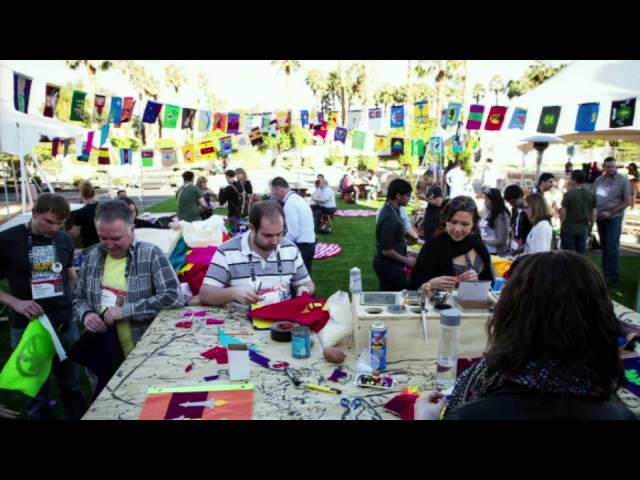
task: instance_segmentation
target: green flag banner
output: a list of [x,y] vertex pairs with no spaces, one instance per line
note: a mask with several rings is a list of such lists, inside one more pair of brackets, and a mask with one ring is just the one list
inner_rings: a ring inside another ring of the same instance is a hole
[[71,109],[70,120],[73,121],[82,121],[84,118],[84,105],[86,96],[86,92],[74,90],[73,93]]
[[29,323],[19,343],[0,374],[0,388],[19,391],[30,397],[35,397],[47,379],[51,371],[53,358],[56,352],[52,336],[40,320],[36,319]]
[[420,139],[413,139],[411,145],[411,155],[414,156],[423,157],[425,152],[425,145],[424,140]]
[[170,105],[166,104],[164,107],[164,121],[163,128],[176,128],[179,115],[180,115],[180,106]]
[[353,131],[352,142],[352,148],[362,150],[366,149],[365,148],[366,136],[366,132],[364,131],[359,130],[355,130]]

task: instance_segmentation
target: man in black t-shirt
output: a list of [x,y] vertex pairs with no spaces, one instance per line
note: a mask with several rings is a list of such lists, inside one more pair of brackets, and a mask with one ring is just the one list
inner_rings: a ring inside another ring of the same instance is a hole
[[73,225],[70,234],[76,239],[82,239],[82,245],[85,249],[99,243],[99,241],[94,221],[95,213],[97,206],[96,194],[95,190],[88,180],[79,184],[79,191],[81,199],[85,206],[71,213]]
[[243,191],[242,185],[235,178],[235,170],[227,170],[225,174],[228,185],[219,191],[218,200],[221,205],[227,203],[228,211],[228,219],[233,227],[241,217],[242,219],[241,204],[241,195]]
[[388,189],[387,202],[380,212],[376,225],[376,251],[373,262],[374,269],[378,277],[381,291],[400,291],[406,288],[407,280],[404,270],[406,265],[410,267],[415,266],[416,257],[407,254],[404,223],[400,217],[399,208],[407,205],[411,197],[412,187],[407,181],[398,178],[391,182]]
[[[76,277],[73,267],[74,244],[68,234],[60,230],[69,214],[69,205],[62,196],[44,192],[38,199],[32,213],[32,221],[25,225],[19,225],[0,233],[0,276],[8,279],[10,293],[0,290],[0,303],[9,307],[9,315],[12,349],[16,348],[29,322],[42,314],[46,314],[67,352],[79,337],[78,325],[72,321],[72,306],[71,297]],[[87,408],[79,383],[77,366],[69,359],[61,362],[54,355],[53,370],[56,375],[65,413],[66,419],[80,419]],[[35,398],[28,400],[26,404],[27,416],[31,419],[51,419],[47,381]]]
[[508,186],[504,192],[504,200],[510,204],[512,208],[511,213],[511,231],[512,235],[511,246],[511,253],[515,255],[523,252],[527,237],[532,228],[532,226],[527,214],[524,197],[524,193],[520,186],[514,184]]

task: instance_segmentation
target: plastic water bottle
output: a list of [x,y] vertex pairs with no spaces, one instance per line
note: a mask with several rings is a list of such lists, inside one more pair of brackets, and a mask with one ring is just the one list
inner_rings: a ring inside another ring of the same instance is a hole
[[362,293],[362,285],[361,270],[357,267],[353,267],[350,271],[350,281],[349,288],[351,293]]
[[459,341],[459,330],[461,318],[461,313],[456,309],[453,308],[441,311],[440,324],[441,329],[438,350],[438,356],[436,376],[436,382],[438,387],[442,389],[448,388],[455,383],[457,366]]

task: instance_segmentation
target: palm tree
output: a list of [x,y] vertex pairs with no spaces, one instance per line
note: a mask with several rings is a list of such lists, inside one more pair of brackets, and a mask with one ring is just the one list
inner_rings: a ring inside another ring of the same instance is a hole
[[308,73],[305,81],[306,85],[310,88],[314,96],[317,97],[320,102],[320,107],[322,110],[322,100],[327,91],[327,80],[319,69],[311,69]]
[[[459,70],[463,65],[463,61],[447,60],[419,60],[415,68],[416,73],[418,78],[424,78],[432,75],[434,80],[436,93],[435,110],[436,121],[439,122],[447,91],[448,82],[453,80],[454,86],[461,77],[455,77]],[[457,97],[459,95],[452,95]]]
[[477,105],[480,101],[481,96],[483,98],[486,93],[486,88],[482,83],[479,83],[475,84],[472,90],[472,95],[474,98]]
[[291,108],[290,101],[290,90],[289,85],[291,76],[296,72],[301,69],[302,65],[300,61],[296,60],[272,60],[271,65],[279,69],[285,76],[285,85],[286,87],[288,108]]
[[503,80],[501,76],[500,75],[496,75],[491,78],[489,85],[489,90],[495,92],[496,96],[496,105],[498,105],[498,94],[504,92],[505,90],[505,85]]
[[109,60],[65,60],[66,65],[73,70],[77,70],[82,65],[85,69],[88,77],[90,88],[90,94],[95,94],[97,85],[97,74],[98,70],[103,71],[108,71],[113,66],[113,62]]
[[387,116],[388,107],[395,102],[396,94],[396,89],[388,83],[385,83],[378,88],[374,94],[374,101],[377,106],[382,104],[384,111],[384,116]]
[[184,74],[182,68],[172,64],[165,67],[165,84],[174,88],[176,94],[178,94],[180,89],[187,81],[187,79]]

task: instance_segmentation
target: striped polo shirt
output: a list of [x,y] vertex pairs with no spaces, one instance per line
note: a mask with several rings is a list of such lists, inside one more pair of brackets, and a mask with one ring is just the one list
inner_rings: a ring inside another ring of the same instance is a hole
[[311,280],[297,246],[292,242],[283,237],[277,248],[265,259],[249,247],[249,231],[244,234],[233,238],[220,246],[213,257],[203,284],[219,288],[244,286],[253,287],[252,278],[252,268],[256,279],[261,282],[260,288],[264,290],[275,287],[281,283],[288,284],[295,288]]

